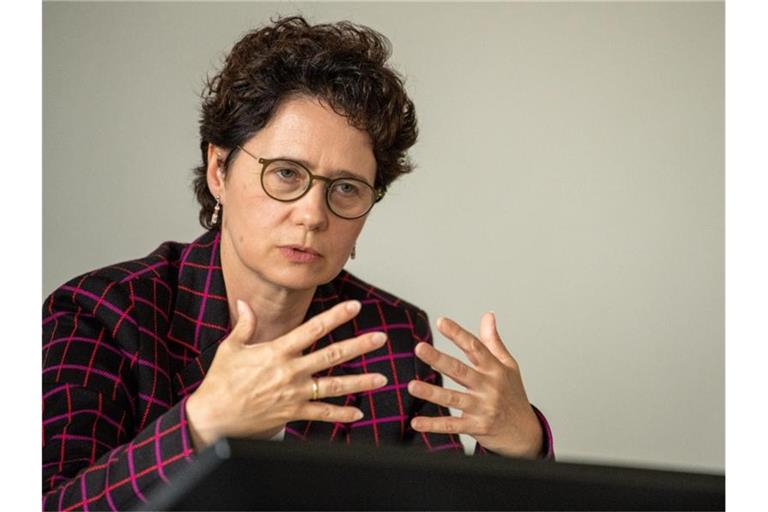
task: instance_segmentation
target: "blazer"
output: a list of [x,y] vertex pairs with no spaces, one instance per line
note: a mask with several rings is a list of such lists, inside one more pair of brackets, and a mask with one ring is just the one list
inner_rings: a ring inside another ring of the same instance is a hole
[[[214,229],[189,244],[166,242],[144,258],[112,265],[72,279],[53,292],[43,304],[43,509],[125,509],[144,502],[151,488],[169,483],[175,473],[195,460],[185,415],[185,401],[203,380],[219,344],[231,329],[219,251],[220,233]],[[412,445],[416,450],[464,452],[457,435],[419,433],[410,428],[410,419],[417,415],[448,416],[449,410],[411,396],[405,389],[411,378],[441,384],[441,376],[414,356],[413,347],[420,341],[433,343],[427,316],[422,310],[343,271],[334,280],[317,288],[307,314],[308,319],[344,300],[357,299],[363,304],[358,316],[315,342],[305,354],[372,330],[382,330],[389,336],[385,346],[317,374],[318,376],[381,372],[389,379],[385,388],[323,400],[330,403],[357,406],[365,416],[352,424],[298,421],[287,424],[284,442],[314,442]],[[535,407],[546,434],[544,456],[552,457],[551,433],[544,417]]]

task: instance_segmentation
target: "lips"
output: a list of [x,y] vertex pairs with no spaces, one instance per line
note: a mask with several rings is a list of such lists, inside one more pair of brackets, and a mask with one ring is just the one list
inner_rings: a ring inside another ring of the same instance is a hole
[[321,255],[315,250],[309,247],[298,245],[287,245],[279,247],[280,252],[289,262],[297,264],[304,264],[313,262],[321,258]]
[[311,254],[309,255],[320,256],[320,253],[310,247],[303,246],[299,245],[289,245],[285,246],[280,247],[296,251]]

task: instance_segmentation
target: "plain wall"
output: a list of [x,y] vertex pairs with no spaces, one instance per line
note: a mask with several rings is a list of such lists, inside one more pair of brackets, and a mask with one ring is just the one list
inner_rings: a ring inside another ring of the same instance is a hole
[[[552,425],[558,459],[724,471],[724,6],[722,2],[518,3],[45,3],[43,7],[43,178],[44,296],[67,279],[97,267],[145,255],[165,240],[190,241],[202,233],[191,188],[191,170],[200,160],[197,125],[203,77],[219,68],[223,56],[245,31],[267,22],[271,15],[302,12],[316,22],[347,19],[374,27],[392,40],[394,66],[404,75],[420,121],[420,139],[410,154],[419,168],[393,185],[386,199],[372,211],[349,271],[424,308],[433,320],[447,314],[476,331],[483,311],[495,309],[503,339],[520,364],[530,400],[544,411]],[[459,354],[451,342],[437,336],[437,346]]]

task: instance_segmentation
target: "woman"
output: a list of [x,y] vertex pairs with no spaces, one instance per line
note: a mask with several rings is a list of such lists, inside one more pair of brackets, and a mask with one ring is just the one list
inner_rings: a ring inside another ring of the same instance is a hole
[[[222,435],[305,441],[413,445],[429,450],[463,450],[456,434],[465,432],[478,440],[478,451],[525,457],[552,456],[552,444],[545,418],[528,403],[517,366],[499,337],[492,312],[482,316],[479,338],[449,319],[438,319],[437,328],[467,354],[469,365],[435,349],[424,311],[343,271],[369,213],[394,179],[412,169],[405,152],[416,142],[416,117],[399,77],[385,64],[390,52],[385,38],[370,29],[346,23],[313,26],[294,16],[247,34],[232,50],[221,72],[210,80],[204,97],[201,125],[202,164],[196,171],[195,188],[206,233],[190,244],[166,242],[147,257],[107,267],[73,279],[55,291],[44,303],[43,400],[44,411],[43,470],[44,508],[126,508],[144,500],[148,491],[194,460],[194,454]],[[468,388],[464,392],[442,388],[442,373]],[[446,406],[462,410],[462,417],[450,417]]]

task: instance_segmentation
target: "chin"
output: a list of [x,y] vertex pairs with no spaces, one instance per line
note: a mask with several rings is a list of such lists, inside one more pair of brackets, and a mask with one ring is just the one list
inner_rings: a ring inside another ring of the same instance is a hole
[[323,269],[324,270],[313,269],[309,267],[304,268],[286,269],[275,276],[272,282],[282,287],[293,290],[304,290],[313,289],[320,285],[327,283],[337,276],[341,269],[339,269],[334,272]]

